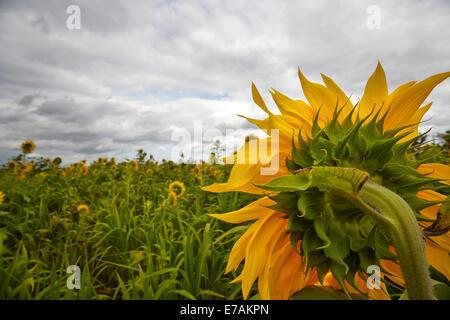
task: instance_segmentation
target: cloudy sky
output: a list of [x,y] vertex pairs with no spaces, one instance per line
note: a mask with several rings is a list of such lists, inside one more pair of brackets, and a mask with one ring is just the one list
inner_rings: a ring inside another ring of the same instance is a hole
[[[214,136],[235,130],[222,140],[229,145],[242,141],[245,135],[257,131],[236,113],[260,118],[264,115],[251,100],[251,81],[256,84],[268,104],[273,107],[268,90],[272,87],[296,99],[303,99],[297,74],[298,66],[310,80],[320,82],[320,72],[330,76],[356,101],[361,97],[365,83],[380,59],[386,72],[390,91],[402,83],[450,70],[450,2],[446,0],[418,1],[335,0],[331,1],[208,1],[168,1],[50,1],[0,1],[0,164],[19,153],[21,141],[32,139],[37,145],[36,156],[61,156],[66,163],[105,156],[120,159],[132,157],[137,149],[142,147],[157,158],[171,158],[185,131],[192,135],[192,143],[185,143],[189,150],[202,147],[207,155]],[[436,87],[427,101],[435,101],[421,130],[432,128],[434,134],[450,129],[450,80]],[[77,19],[67,9],[71,4],[80,7],[80,29],[76,28]],[[195,140],[193,128],[201,128],[200,138]],[[192,153],[186,157],[199,157]]]

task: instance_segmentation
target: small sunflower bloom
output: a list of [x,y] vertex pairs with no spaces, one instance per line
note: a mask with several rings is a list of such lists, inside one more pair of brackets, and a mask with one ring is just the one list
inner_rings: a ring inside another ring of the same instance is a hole
[[89,171],[89,167],[84,165],[83,164],[82,171],[83,176],[86,176]]
[[78,206],[77,209],[79,213],[80,211],[80,213],[84,211],[85,213],[89,213],[89,209],[88,205],[84,204],[82,204]]
[[31,153],[36,147],[36,146],[33,141],[29,140],[22,143],[21,148],[24,153]]
[[8,165],[8,168],[16,175],[20,174],[18,172],[18,165],[16,161],[10,161]]
[[183,183],[179,181],[175,181],[171,183],[170,182],[169,188],[169,192],[174,192],[177,196],[178,198],[182,196],[184,193],[186,189],[184,183]]
[[33,167],[32,165],[28,163],[24,163],[23,166],[22,173],[24,174],[32,171]]
[[134,160],[133,162],[132,160],[133,169],[136,171],[140,170],[139,169],[139,165],[138,161]]
[[3,203],[5,196],[6,196],[5,193],[4,194],[1,190],[0,192],[0,204]]

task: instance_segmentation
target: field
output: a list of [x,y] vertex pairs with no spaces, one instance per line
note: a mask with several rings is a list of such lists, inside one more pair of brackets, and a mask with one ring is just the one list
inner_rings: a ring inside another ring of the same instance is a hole
[[[142,155],[138,155],[137,160],[117,163],[112,159],[100,159],[88,167],[82,162],[63,168],[58,165],[59,159],[38,161],[32,164],[28,161],[17,161],[1,172],[0,190],[6,195],[0,207],[0,299],[242,299],[240,284],[228,284],[237,274],[224,275],[228,255],[233,244],[247,227],[242,225],[236,227],[208,216],[207,213],[219,213],[238,209],[254,199],[249,195],[233,193],[215,194],[202,191],[200,186],[226,180],[232,167],[215,164],[176,164],[169,162],[144,161]],[[67,285],[69,265],[79,265],[81,273],[81,289],[72,291]],[[180,186],[172,185],[170,194],[169,188],[172,181],[181,181]]]

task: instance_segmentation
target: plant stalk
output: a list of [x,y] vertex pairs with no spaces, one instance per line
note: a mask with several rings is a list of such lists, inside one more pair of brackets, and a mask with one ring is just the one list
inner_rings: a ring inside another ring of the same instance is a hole
[[426,243],[420,230],[414,213],[406,201],[398,195],[390,190],[380,185],[369,180],[364,185],[360,194],[360,205],[362,209],[376,219],[381,225],[387,229],[400,261],[400,265],[404,278],[409,300],[431,300],[434,298],[431,280],[429,273],[429,267],[427,262],[425,253]]

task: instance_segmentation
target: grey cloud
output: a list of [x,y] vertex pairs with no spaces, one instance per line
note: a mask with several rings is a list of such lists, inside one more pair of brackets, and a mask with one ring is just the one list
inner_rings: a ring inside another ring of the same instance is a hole
[[[366,81],[380,59],[386,72],[390,91],[406,81],[423,79],[435,73],[445,72],[450,64],[450,47],[445,30],[450,29],[450,6],[447,0],[410,1],[406,4],[384,0],[324,1],[214,1],[206,3],[202,1],[76,1],[81,9],[81,30],[68,30],[65,25],[67,15],[66,8],[74,2],[67,0],[0,1],[0,125],[0,161],[4,161],[24,139],[34,139],[41,154],[62,155],[70,161],[99,154],[127,154],[140,145],[160,146],[170,144],[173,128],[183,128],[192,133],[194,122],[201,121],[205,128],[250,130],[256,128],[235,114],[242,114],[255,118],[264,118],[264,113],[252,103],[250,85],[254,81],[270,109],[275,110],[267,89],[272,87],[295,99],[303,99],[297,75],[298,66],[311,81],[320,82],[320,72],[330,76],[347,93],[360,99]],[[439,131],[448,130],[450,93],[448,85],[443,82],[428,98],[435,103],[425,118],[430,120],[425,124]],[[381,29],[369,30],[366,25],[368,5],[377,5],[381,11]]]

